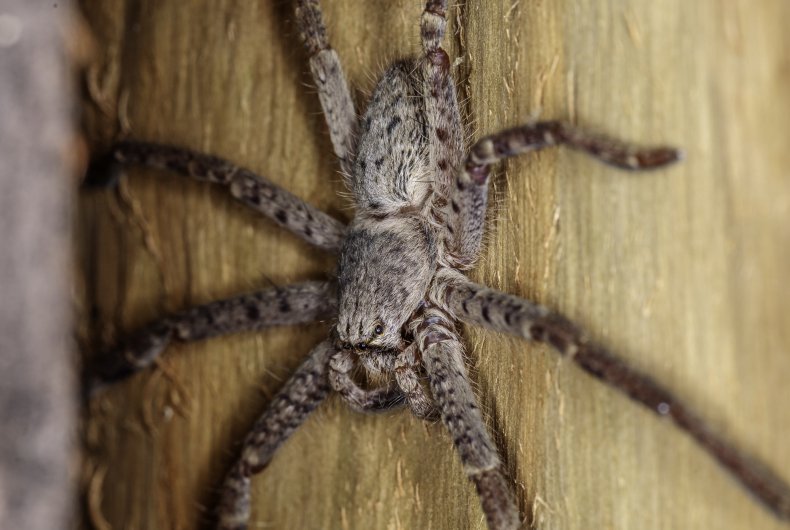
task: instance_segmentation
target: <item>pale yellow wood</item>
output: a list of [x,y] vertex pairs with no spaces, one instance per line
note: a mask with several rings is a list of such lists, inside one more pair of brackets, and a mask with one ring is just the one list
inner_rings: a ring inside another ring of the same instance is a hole
[[[536,117],[561,118],[644,143],[669,142],[686,149],[687,161],[669,170],[643,175],[621,173],[575,153],[557,149],[512,161],[496,174],[491,234],[475,279],[559,309],[583,324],[591,334],[683,396],[732,439],[757,454],[790,480],[790,318],[790,293],[784,277],[790,268],[790,38],[786,29],[790,6],[785,0],[679,0],[469,1],[453,8],[449,51],[462,59],[455,70],[477,136]],[[94,97],[128,117],[132,137],[175,143],[219,154],[254,169],[341,218],[350,215],[315,95],[305,85],[307,68],[293,28],[290,2],[207,0],[84,1],[83,5],[102,48],[91,75]],[[782,527],[679,431],[586,375],[545,348],[470,330],[470,357],[480,396],[531,526],[542,528],[777,528]],[[115,387],[93,405],[88,425],[94,520],[101,514],[116,529],[192,529],[208,519],[220,480],[245,430],[326,327],[316,326],[250,334],[169,349],[161,369]],[[263,286],[331,275],[332,261],[235,204],[222,191],[167,174],[134,171],[124,201],[106,192],[82,196],[80,234],[84,308],[96,307],[106,341],[170,310]],[[333,401],[307,422],[254,483],[254,527],[292,529],[485,528],[478,502],[441,425],[424,425],[406,415],[359,417]],[[330,36],[354,85],[367,90],[386,61],[417,50],[420,0],[326,0]],[[86,101],[86,119],[91,135],[106,143],[117,121]]]

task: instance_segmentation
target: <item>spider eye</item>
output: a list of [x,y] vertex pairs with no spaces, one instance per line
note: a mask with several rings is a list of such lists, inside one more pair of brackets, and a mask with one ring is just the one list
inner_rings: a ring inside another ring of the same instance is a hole
[[347,349],[351,349],[352,346],[351,345],[349,342],[346,342],[342,344],[343,349],[349,350]]
[[383,332],[383,328],[381,325],[377,325],[374,330],[375,335],[381,335]]
[[364,350],[367,348],[367,344],[363,342],[361,342],[357,344],[357,348],[360,350]]

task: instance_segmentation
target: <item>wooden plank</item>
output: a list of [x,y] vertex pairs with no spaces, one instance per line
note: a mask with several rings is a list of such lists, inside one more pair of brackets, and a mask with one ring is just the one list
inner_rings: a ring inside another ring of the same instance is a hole
[[[452,9],[450,51],[475,136],[538,117],[561,118],[644,143],[671,142],[687,150],[686,162],[670,170],[644,175],[624,174],[566,150],[547,151],[506,164],[494,179],[493,229],[474,278],[559,309],[589,328],[590,333],[683,396],[725,433],[790,479],[790,454],[787,443],[790,359],[790,297],[783,276],[790,266],[790,155],[786,147],[790,124],[786,30],[790,6],[781,0],[671,2],[570,0],[562,2],[466,2]],[[350,216],[316,97],[310,89],[288,2],[176,1],[110,1],[84,6],[104,52],[91,72],[94,102],[86,102],[86,122],[94,142],[105,145],[117,127],[116,110],[129,122],[133,138],[171,142],[221,155],[259,171],[299,195],[343,218]],[[779,524],[681,433],[540,347],[469,329],[470,354],[479,393],[530,524],[543,528],[780,528]],[[170,348],[162,369],[117,386],[93,404],[88,429],[93,519],[105,518],[113,528],[192,528],[209,519],[217,487],[246,429],[327,325],[246,335]],[[263,286],[331,275],[332,261],[238,206],[221,191],[162,173],[133,171],[121,195],[95,193],[82,196],[80,241],[86,328],[105,343],[165,312]],[[484,528],[481,511],[441,425],[424,425],[406,415],[364,418],[333,402],[319,411],[284,447],[254,485],[254,521],[268,528]],[[419,1],[367,2],[340,0],[325,3],[330,35],[353,84],[365,91],[386,61],[417,50]]]

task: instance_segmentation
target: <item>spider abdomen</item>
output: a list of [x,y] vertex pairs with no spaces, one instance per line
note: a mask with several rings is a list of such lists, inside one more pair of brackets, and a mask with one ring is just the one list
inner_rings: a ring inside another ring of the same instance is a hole
[[417,208],[424,203],[432,189],[433,177],[429,163],[429,149],[427,135],[427,122],[421,90],[420,72],[414,60],[403,60],[395,63],[385,71],[375,87],[367,109],[360,124],[360,137],[352,177],[352,189],[359,207],[375,215],[384,215],[403,210]]

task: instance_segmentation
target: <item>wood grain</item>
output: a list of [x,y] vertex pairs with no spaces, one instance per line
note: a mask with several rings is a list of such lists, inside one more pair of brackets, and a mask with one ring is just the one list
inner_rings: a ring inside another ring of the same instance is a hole
[[[670,170],[640,175],[621,173],[575,153],[555,149],[507,163],[495,176],[489,243],[473,278],[561,310],[584,325],[591,334],[686,398],[724,433],[790,479],[790,385],[790,293],[784,277],[790,266],[790,69],[789,4],[781,0],[695,1],[599,0],[470,2],[453,7],[449,49],[475,136],[538,117],[561,118],[644,143],[672,143],[686,149],[687,160]],[[175,143],[221,155],[256,170],[338,217],[350,216],[316,97],[307,87],[306,61],[292,28],[289,2],[84,0],[83,8],[102,50],[89,74],[84,120],[94,146],[107,145],[125,119],[132,138]],[[529,528],[781,528],[779,524],[681,433],[540,347],[469,329],[469,355],[481,400],[516,487]],[[89,520],[99,527],[189,529],[204,526],[238,440],[305,353],[327,333],[324,325],[244,335],[171,348],[160,368],[114,388],[92,404],[86,424]],[[82,196],[79,236],[83,333],[96,348],[165,312],[259,287],[329,276],[333,261],[234,203],[220,190],[165,173],[132,171],[120,193],[102,192]],[[254,483],[254,519],[261,528],[484,528],[480,507],[441,425],[426,425],[405,415],[360,417],[333,400],[307,422]],[[353,85],[365,91],[387,61],[417,50],[419,0],[325,1],[330,35]]]

